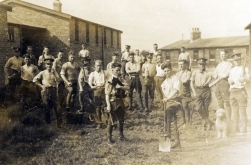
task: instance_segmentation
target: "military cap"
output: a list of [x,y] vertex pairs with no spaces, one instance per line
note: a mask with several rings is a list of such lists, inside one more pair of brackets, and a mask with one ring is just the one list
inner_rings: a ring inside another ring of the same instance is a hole
[[128,45],[125,45],[126,48],[130,48],[132,46]]
[[90,57],[83,57],[82,62],[83,63],[89,63],[91,61]]
[[183,49],[181,48],[185,49],[187,49],[183,46],[179,49]]
[[90,66],[90,63],[85,63],[84,62],[83,67],[87,67]]
[[153,54],[152,52],[148,52],[147,54],[146,52],[146,58],[152,58]]
[[21,48],[17,47],[12,47],[12,49],[16,52],[22,51],[21,50]]
[[120,55],[116,52],[113,52],[112,55],[113,56],[117,56]]
[[198,58],[197,61],[199,64],[205,64],[207,60],[206,58]]
[[32,57],[28,54],[26,54],[22,57],[25,58],[30,58]]
[[237,54],[233,54],[231,57],[234,61],[240,59],[241,59],[241,54],[243,53],[235,53]]
[[46,57],[44,60],[44,61],[46,64],[50,64],[53,63],[54,59],[53,57]]
[[121,69],[121,65],[122,64],[118,63],[114,62],[116,63],[112,63],[112,68],[120,67]]

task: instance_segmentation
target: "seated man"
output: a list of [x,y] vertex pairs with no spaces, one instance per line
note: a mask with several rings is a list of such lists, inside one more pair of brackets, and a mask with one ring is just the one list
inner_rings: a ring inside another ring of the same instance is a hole
[[73,101],[76,96],[77,92],[77,90],[78,76],[80,71],[80,67],[75,61],[75,55],[73,51],[70,51],[68,54],[68,58],[69,62],[64,63],[61,70],[60,74],[62,79],[64,80],[65,84],[65,86],[68,92],[66,100],[66,111],[69,111],[71,107],[72,109],[73,103]]
[[47,70],[42,71],[37,75],[34,77],[33,82],[37,85],[42,89],[41,93],[44,106],[45,110],[45,119],[47,124],[51,124],[51,120],[50,113],[51,109],[54,109],[57,121],[57,127],[60,128],[62,123],[62,112],[59,110],[58,112],[57,105],[57,84],[60,80],[60,78],[55,70],[52,69],[52,67],[54,59],[52,58],[45,58],[44,61],[46,69]]
[[177,98],[180,94],[182,90],[182,84],[177,76],[172,74],[171,64],[164,64],[160,67],[164,70],[164,73],[166,78],[162,84],[161,86],[163,94],[164,112],[164,131],[165,135],[164,136],[170,137],[171,135],[171,131],[173,131],[174,139],[175,139],[174,144],[171,145],[171,148],[181,147],[180,146],[179,134],[177,124],[177,117],[176,113],[181,109],[181,107],[180,103],[176,101]]

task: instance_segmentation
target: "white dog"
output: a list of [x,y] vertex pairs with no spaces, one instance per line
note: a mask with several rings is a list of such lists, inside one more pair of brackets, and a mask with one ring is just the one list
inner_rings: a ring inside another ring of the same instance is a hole
[[217,138],[227,138],[228,130],[228,122],[226,114],[226,111],[223,109],[218,109],[216,112],[216,120],[215,125],[217,132]]

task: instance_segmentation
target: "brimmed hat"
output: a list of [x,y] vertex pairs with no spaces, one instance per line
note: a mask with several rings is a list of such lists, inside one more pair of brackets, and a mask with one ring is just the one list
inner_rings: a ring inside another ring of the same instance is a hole
[[205,64],[207,60],[206,58],[198,58],[197,61],[199,64]]
[[237,54],[233,54],[231,57],[234,61],[240,59],[241,59],[241,54],[243,53],[235,53]]
[[83,57],[82,59],[82,63],[89,63],[91,60],[91,58],[89,57]]
[[117,56],[120,55],[116,52],[113,52],[112,55],[113,56]]

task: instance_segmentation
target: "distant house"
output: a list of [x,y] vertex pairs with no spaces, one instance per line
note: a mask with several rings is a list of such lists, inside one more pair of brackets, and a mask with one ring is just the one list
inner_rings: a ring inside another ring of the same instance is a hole
[[[117,29],[82,19],[62,12],[62,3],[58,0],[53,1],[53,9],[50,9],[26,2],[18,0],[5,0],[0,3],[2,5],[8,5],[12,8],[12,12],[7,12],[7,16],[2,14],[0,16],[0,18],[7,18],[7,24],[4,21],[4,25],[8,25],[4,29],[6,32],[0,37],[4,36],[4,42],[0,44],[0,49],[4,46],[3,52],[0,52],[1,58],[5,57],[0,63],[0,72],[3,73],[3,63],[5,63],[8,58],[12,56],[12,52],[11,47],[18,46],[22,48],[22,53],[24,55],[27,45],[33,46],[34,53],[37,58],[41,54],[44,46],[49,46],[51,49],[51,54],[55,56],[58,49],[64,49],[67,55],[69,50],[73,50],[77,53],[81,48],[81,43],[85,42],[89,44],[89,50],[92,56],[92,60],[97,59],[103,60],[105,66],[111,59],[110,54],[115,51],[120,53],[121,49],[121,35],[122,31]],[[2,26],[3,22],[0,22],[0,26]],[[1,13],[5,11],[1,9]]]
[[190,40],[181,40],[161,48],[162,54],[166,59],[170,59],[170,60],[174,67],[177,66],[178,57],[180,53],[180,49],[183,45],[185,47],[187,52],[191,55],[194,60],[192,67],[196,67],[197,66],[196,59],[202,57],[208,59],[207,64],[208,62],[208,67],[214,68],[220,61],[220,57],[219,54],[221,49],[223,49],[227,50],[227,51],[230,56],[229,57],[234,53],[242,53],[242,56],[247,56],[249,53],[249,36],[242,36],[228,37],[214,38],[210,38],[202,39],[201,37],[201,33],[199,29],[200,28],[193,28],[190,36]]

